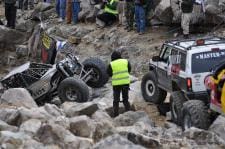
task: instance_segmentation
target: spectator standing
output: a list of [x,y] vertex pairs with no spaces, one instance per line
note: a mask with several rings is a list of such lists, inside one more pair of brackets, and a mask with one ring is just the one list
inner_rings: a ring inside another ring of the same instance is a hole
[[7,27],[14,29],[15,27],[16,17],[17,9],[16,4],[17,0],[5,0],[5,15],[7,22]]
[[129,98],[129,87],[130,81],[129,74],[131,71],[131,66],[128,60],[121,57],[121,53],[117,51],[114,51],[111,56],[111,62],[108,67],[107,71],[109,75],[110,76],[112,77],[113,95],[114,100],[113,101],[113,105],[114,117],[118,116],[119,115],[119,111],[120,93],[122,92],[123,103],[126,111],[129,111],[130,109],[130,104],[128,100]]
[[72,19],[73,3],[74,0],[67,0],[66,7],[66,23],[69,24],[71,23]]
[[66,12],[67,20],[67,24],[68,24],[72,23],[70,22],[73,21],[73,24],[77,24],[78,20],[78,16],[80,11],[80,1],[78,0],[67,0]]
[[193,9],[194,1],[195,0],[182,0],[181,5],[182,16],[181,17],[181,25],[183,32],[184,39],[185,38],[189,38],[189,27],[191,19]]
[[117,20],[117,16],[118,14],[117,8],[118,0],[110,0],[105,2],[104,3],[104,12],[101,14],[97,15],[97,19],[98,19],[104,23],[102,26],[102,27],[111,25],[112,24]]
[[23,9],[26,10],[32,10],[34,7],[34,0],[23,0]]
[[59,22],[63,22],[65,20],[66,14],[66,0],[57,0],[56,3],[56,11],[59,18]]
[[146,3],[145,0],[135,0],[135,16],[137,28],[137,31],[139,34],[140,35],[144,34],[145,30],[145,25],[146,27],[145,21],[146,17],[145,19],[145,10],[144,8]]
[[119,25],[123,25],[125,21],[124,19],[125,13],[125,5],[126,5],[124,0],[119,0],[118,3],[117,7],[119,20]]
[[134,18],[134,13],[135,9],[134,4],[134,0],[126,0],[126,11],[125,15],[126,13],[127,27],[126,28],[128,32],[132,30],[133,30]]
[[145,20],[146,26],[150,26],[150,22],[149,17],[151,10],[152,9],[154,4],[153,0],[146,0],[145,11]]

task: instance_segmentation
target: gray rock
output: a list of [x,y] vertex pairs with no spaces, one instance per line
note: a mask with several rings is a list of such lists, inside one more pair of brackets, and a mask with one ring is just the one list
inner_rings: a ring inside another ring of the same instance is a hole
[[30,20],[24,20],[24,18],[19,18],[21,19],[17,19],[17,23],[18,22],[16,26],[16,30],[27,33],[31,34],[34,28],[39,22],[34,21],[29,19]]
[[184,132],[184,136],[191,140],[196,141],[194,142],[198,145],[210,146],[208,145],[217,145],[218,147],[225,148],[225,141],[216,135],[215,133],[203,130],[196,128],[192,127]]
[[94,149],[106,149],[104,148],[111,149],[116,149],[120,148],[127,149],[144,149],[144,147],[137,145],[136,145],[125,138],[117,134],[110,136],[102,140],[93,146]]
[[222,116],[218,116],[217,118],[210,127],[209,130],[215,133],[219,136],[224,140],[225,140],[225,118]]
[[26,121],[30,119],[37,119],[43,122],[47,121],[53,118],[53,116],[48,113],[43,107],[37,108],[27,109],[22,107],[22,108],[19,109],[19,117],[17,121],[17,125],[19,125]]
[[153,130],[155,130],[155,127],[153,127],[150,125],[142,121],[140,121],[131,126],[128,126],[116,127],[117,132],[121,135],[126,136],[130,133],[136,133],[145,135],[149,135],[149,133]]
[[20,58],[28,55],[28,49],[27,45],[20,45],[16,46],[16,54],[18,58]]
[[31,96],[29,92],[26,89],[22,88],[12,88],[7,90],[6,90],[1,97],[1,104],[5,104],[12,105],[19,107],[22,106],[28,108],[38,107],[37,106],[37,105],[34,100]]
[[146,113],[142,111],[138,111],[134,112],[135,111],[130,111],[128,112],[127,112],[123,114],[120,115],[114,119],[114,122],[115,126],[129,126],[133,125],[137,122],[139,121],[143,121],[148,124],[152,126],[154,126],[154,123],[149,119],[147,114]]
[[5,131],[1,131],[0,134],[0,142],[1,146],[0,147],[3,148],[10,148],[14,149],[19,148],[23,145],[24,140],[30,140],[31,138],[30,136],[22,132],[15,132]]
[[[36,141],[36,140],[31,139],[29,140],[25,140],[23,143],[23,144],[21,148],[26,149],[47,149],[49,148],[45,146],[41,143]],[[57,149],[56,147],[55,149]]]
[[32,135],[37,133],[37,132],[41,126],[42,122],[40,120],[36,119],[30,119],[21,124],[20,129],[21,132],[24,132]]
[[55,117],[65,116],[65,114],[64,114],[62,109],[58,108],[56,105],[52,104],[46,104],[45,103],[44,108],[46,111],[47,112],[51,115]]
[[3,26],[0,26],[0,38],[1,48],[7,48],[11,49],[15,47],[14,46],[17,44],[21,44],[27,40],[27,37],[25,33],[17,31],[17,30],[7,28]]
[[0,131],[10,131],[14,132],[18,131],[18,128],[14,126],[9,125],[5,122],[1,120],[0,121]]
[[91,138],[92,138],[93,134],[95,130],[95,128],[94,121],[89,118],[90,117],[84,116],[80,116],[78,117],[74,117],[70,119],[70,131],[76,136]]
[[160,148],[160,146],[161,146],[159,141],[153,138],[139,134],[135,133],[128,133],[127,138],[127,139],[135,144],[137,144],[143,146],[147,148]]
[[46,125],[42,125],[42,126],[38,131],[36,135],[37,139],[38,137],[39,142],[41,142],[45,145],[55,144],[59,146],[61,148],[82,148],[87,149],[85,148],[90,148],[92,144],[92,140],[90,139],[78,137],[74,136],[70,131],[59,125],[55,124],[44,124]]
[[80,115],[85,115],[90,116],[99,109],[97,104],[93,103],[94,102],[78,103],[74,103],[70,102],[72,103],[66,102],[68,103],[64,103],[62,106],[63,109],[66,114],[66,116],[71,117],[77,116]]
[[0,112],[0,120],[4,121],[9,124],[12,125],[17,125],[17,122],[20,116],[20,115],[19,111],[15,109],[11,109],[6,107],[1,107]]
[[172,22],[172,17],[173,15],[172,10],[170,6],[170,1],[166,0],[161,0],[161,1],[157,6],[155,9],[155,12],[154,13],[157,18],[161,21],[166,24],[171,24]]
[[97,111],[93,114],[91,118],[96,121],[100,121],[103,120],[108,121],[113,123],[113,119],[108,115],[109,114],[104,111],[100,110],[99,110]]
[[112,135],[116,133],[116,130],[112,122],[112,121],[105,119],[96,119],[95,122],[95,131],[93,135],[93,138],[95,142],[97,142],[106,137]]
[[41,2],[39,3],[38,4],[33,11],[30,17],[30,18],[36,20],[34,19],[39,19],[40,17],[40,13],[42,16],[42,20],[44,20],[50,16],[50,14],[48,14],[48,16],[43,12],[49,10],[54,7],[52,5],[48,3]]
[[49,123],[53,124],[57,124],[67,129],[70,129],[70,119],[64,116],[60,116],[55,118],[54,118],[50,120],[49,119]]

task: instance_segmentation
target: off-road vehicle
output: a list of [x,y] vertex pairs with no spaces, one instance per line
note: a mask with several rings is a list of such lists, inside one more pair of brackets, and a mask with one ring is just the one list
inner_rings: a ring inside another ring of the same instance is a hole
[[105,63],[98,58],[91,57],[87,59],[82,63],[78,61],[77,57],[71,54],[67,54],[65,59],[53,65],[49,64],[37,63],[33,63],[29,62],[19,67],[12,71],[0,81],[5,89],[12,88],[26,88],[38,104],[43,104],[50,101],[54,96],[58,95],[62,102],[66,101],[70,101],[83,102],[88,101],[89,97],[89,91],[88,86],[95,88],[102,87],[108,80],[108,76],[106,71],[106,67]]
[[207,129],[218,115],[225,115],[225,65],[225,61],[224,61],[219,64],[219,65],[212,69],[212,72],[205,78],[204,82],[209,94],[208,98],[210,102],[206,103],[200,100],[191,100],[184,103],[182,111],[182,126],[183,130],[185,130],[193,126],[196,127],[203,129]]
[[192,99],[201,100],[206,103],[209,103],[208,96],[206,89],[204,85],[204,81],[205,77],[209,74],[211,68],[218,64],[221,60],[225,59],[225,39],[217,37],[208,37],[210,38],[196,39],[180,40],[176,40],[168,41],[164,43],[158,56],[153,56],[150,61],[149,68],[149,72],[143,76],[142,80],[141,85],[142,94],[145,100],[152,102],[156,104],[162,104],[166,98],[167,92],[171,93],[170,100],[172,119],[176,124],[181,124],[182,118],[182,111],[183,103],[187,101]]

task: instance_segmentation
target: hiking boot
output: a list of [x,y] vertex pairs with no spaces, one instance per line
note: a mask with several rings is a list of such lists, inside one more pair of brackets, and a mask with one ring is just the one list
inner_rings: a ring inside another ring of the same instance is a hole
[[143,32],[139,32],[139,35],[143,35],[145,33]]

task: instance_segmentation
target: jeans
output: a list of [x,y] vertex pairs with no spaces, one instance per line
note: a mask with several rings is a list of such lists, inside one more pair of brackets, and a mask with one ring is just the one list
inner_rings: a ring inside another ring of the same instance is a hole
[[136,5],[135,6],[135,16],[137,28],[137,32],[144,32],[145,30],[145,11],[143,7],[144,6]]
[[56,12],[58,16],[59,18],[60,16],[60,0],[56,0]]
[[63,19],[65,19],[66,13],[66,0],[60,0],[60,17]]
[[66,11],[66,0],[57,0],[56,3],[56,11],[57,15],[63,19],[65,19]]
[[80,11],[80,2],[73,2],[73,14],[72,12],[73,16],[73,23],[75,23],[75,25],[78,21],[78,15]]

